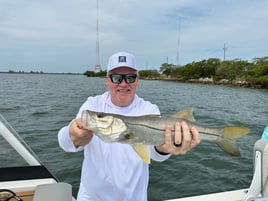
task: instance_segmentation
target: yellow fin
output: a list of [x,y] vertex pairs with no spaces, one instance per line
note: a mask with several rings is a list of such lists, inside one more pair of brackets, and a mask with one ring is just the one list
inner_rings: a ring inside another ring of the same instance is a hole
[[146,146],[142,144],[135,144],[137,145],[132,145],[133,148],[138,155],[145,163],[150,164],[150,153],[147,146]]
[[176,118],[187,120],[194,122],[196,121],[193,115],[193,108],[189,108],[187,109],[186,109],[182,111],[176,113],[172,115],[171,116],[171,117]]
[[240,156],[240,153],[235,144],[234,139],[241,137],[249,133],[251,129],[244,127],[228,126],[230,127],[224,127],[223,130],[223,137],[219,138],[216,142],[217,145],[226,152],[233,156]]
[[221,139],[217,141],[216,140],[216,144],[223,150],[227,153],[231,155],[232,156],[240,156],[240,153],[236,146],[234,141],[233,140],[224,138],[225,139]]
[[247,134],[250,132],[250,129],[246,127],[228,126],[230,127],[224,127],[224,137],[231,138],[233,139],[238,138]]

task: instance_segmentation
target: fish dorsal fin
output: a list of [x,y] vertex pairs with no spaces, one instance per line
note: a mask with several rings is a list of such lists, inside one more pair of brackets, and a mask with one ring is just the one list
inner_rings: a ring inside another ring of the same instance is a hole
[[186,109],[182,111],[176,113],[172,115],[171,116],[171,117],[176,118],[187,120],[194,122],[196,121],[193,115],[193,108],[189,108],[187,109]]
[[146,146],[142,144],[135,144],[137,145],[132,145],[133,148],[138,155],[145,163],[150,164],[150,153],[147,146]]

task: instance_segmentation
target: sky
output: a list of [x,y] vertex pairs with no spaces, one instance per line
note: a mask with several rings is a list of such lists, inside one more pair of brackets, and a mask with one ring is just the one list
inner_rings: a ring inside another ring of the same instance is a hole
[[139,70],[153,69],[159,70],[160,66],[165,62],[177,65],[184,65],[188,63],[195,62],[210,58],[216,58],[229,60],[238,59],[250,61],[254,58],[268,56],[268,0],[223,0],[219,1],[211,0],[98,0],[98,11],[97,13],[97,0],[0,0],[0,71],[28,71],[52,73],[82,73],[88,70],[93,70],[97,62],[96,55],[96,25],[98,13],[99,43],[99,56],[102,69],[106,69],[109,56],[120,51],[126,51],[135,55]]

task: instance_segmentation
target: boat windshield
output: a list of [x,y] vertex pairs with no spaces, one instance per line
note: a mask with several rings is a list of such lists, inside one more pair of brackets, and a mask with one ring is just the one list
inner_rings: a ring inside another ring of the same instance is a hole
[[33,166],[37,166],[42,164],[38,158],[30,148],[23,140],[18,134],[9,124],[0,113],[0,168],[11,167]]

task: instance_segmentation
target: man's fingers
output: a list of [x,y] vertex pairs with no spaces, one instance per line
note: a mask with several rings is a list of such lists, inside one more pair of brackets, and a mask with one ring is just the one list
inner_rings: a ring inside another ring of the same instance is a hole
[[201,139],[200,140],[200,135],[198,131],[195,127],[192,127],[190,130],[190,131],[192,135],[192,139],[193,143],[192,147],[194,147],[200,143]]
[[179,122],[178,121],[175,125],[175,131],[174,142],[174,146],[176,147],[180,147],[182,144],[182,138],[181,123]]

